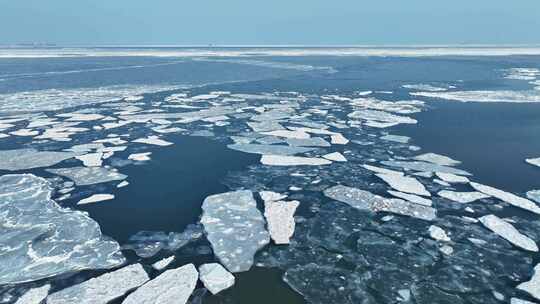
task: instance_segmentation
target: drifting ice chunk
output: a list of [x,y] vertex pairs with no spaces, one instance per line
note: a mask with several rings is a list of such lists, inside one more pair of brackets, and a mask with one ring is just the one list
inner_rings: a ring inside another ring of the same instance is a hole
[[511,298],[510,303],[511,304],[535,304],[535,303],[528,301],[516,298]]
[[247,122],[248,126],[255,132],[265,132],[279,130],[283,130],[284,128],[277,122],[273,121],[269,120],[271,121],[251,122]]
[[297,201],[265,201],[265,210],[264,214],[268,224],[268,229],[271,237],[276,244],[288,244],[295,230],[295,222],[293,217],[296,210],[300,203]]
[[538,248],[536,244],[533,240],[526,236],[522,234],[513,226],[509,223],[505,221],[494,215],[487,215],[480,218],[479,219],[482,224],[487,228],[516,246],[529,251],[538,252]]
[[449,90],[447,88],[437,87],[427,84],[412,84],[410,85],[403,85],[402,87],[407,89],[416,90],[426,91],[433,92],[438,92],[445,91]]
[[277,131],[263,132],[261,134],[274,136],[288,138],[302,139],[306,139],[311,138],[309,134],[300,130],[291,131],[287,130],[275,130]]
[[25,137],[30,136],[34,136],[39,134],[39,132],[31,129],[19,129],[19,130],[11,132],[9,134],[17,136]]
[[99,114],[93,114],[73,113],[68,113],[64,114],[59,114],[55,116],[67,118],[66,121],[91,121],[98,120],[104,118],[104,116]]
[[529,200],[501,190],[485,185],[473,182],[470,182],[470,184],[474,189],[478,191],[506,202],[511,205],[520,208],[530,211],[537,214],[540,214],[540,208],[533,202]]
[[470,176],[471,174],[463,170],[431,163],[427,162],[419,161],[409,161],[411,162],[403,161],[396,161],[393,160],[389,161],[384,161],[380,163],[392,167],[398,167],[411,170],[425,172],[436,172],[449,173],[457,175],[461,175]]
[[376,176],[380,178],[384,181],[394,189],[402,192],[420,195],[425,196],[432,196],[419,181],[412,177],[408,177],[394,174],[376,174]]
[[261,163],[265,165],[282,166],[295,166],[306,165],[313,166],[328,165],[332,163],[331,161],[325,159],[319,158],[300,157],[292,156],[270,155],[263,155],[261,158]]
[[388,193],[394,196],[408,201],[414,203],[426,206],[430,206],[432,205],[432,201],[428,199],[412,194],[389,190]]
[[78,153],[66,152],[39,151],[32,149],[17,149],[15,150],[0,150],[0,170],[16,171],[44,167],[52,166],[63,161],[74,157],[78,155]]
[[103,154],[102,152],[98,152],[96,153],[91,153],[79,156],[76,156],[76,158],[82,161],[84,166],[91,167],[98,167],[102,165],[102,160]]
[[399,171],[389,170],[391,169],[382,168],[370,165],[365,164],[361,166],[368,170],[376,173],[387,174],[392,174],[403,175],[403,173]]
[[149,277],[140,264],[133,264],[88,280],[84,282],[59,291],[50,295],[47,299],[47,304],[70,304],[74,303],[85,304],[105,304],[124,295],[125,293],[142,285],[148,281]]
[[204,264],[199,267],[199,271],[200,279],[204,285],[211,293],[215,295],[221,291],[229,288],[235,284],[235,277],[218,263],[210,263],[208,264]]
[[81,205],[94,203],[103,201],[110,200],[114,199],[115,196],[111,194],[95,194],[89,197],[81,200],[77,203],[77,205]]
[[348,117],[355,119],[361,119],[366,120],[370,122],[386,124],[389,126],[400,124],[402,123],[407,124],[416,124],[417,122],[416,120],[409,117],[396,115],[387,112],[375,110],[370,110],[364,109],[366,110],[360,110],[351,112]]
[[19,298],[15,304],[37,304],[42,303],[42,302],[47,296],[50,289],[50,285],[45,285],[37,288],[33,288],[28,291],[22,296]]
[[532,191],[528,191],[526,194],[528,198],[533,200],[537,202],[538,203],[540,203],[540,190],[530,190]]
[[262,200],[266,202],[267,201],[278,201],[283,199],[287,197],[287,195],[284,195],[276,192],[270,191],[263,191],[259,192],[259,196],[260,195]]
[[453,174],[449,173],[436,172],[436,175],[442,180],[449,183],[466,183],[470,182],[468,178],[466,177]]
[[160,146],[168,146],[173,144],[173,143],[163,140],[156,136],[150,136],[146,138],[141,138],[134,140],[133,141],[133,142]]
[[416,160],[424,161],[436,164],[443,166],[452,166],[457,165],[461,163],[460,161],[457,161],[446,156],[433,153],[425,153],[427,154],[422,154],[415,157]]
[[360,189],[338,185],[324,190],[324,195],[332,199],[346,203],[355,208],[363,210],[370,210],[374,212],[388,212],[417,218],[430,221],[436,219],[436,210],[430,207],[408,202],[400,199],[388,199]]
[[388,141],[391,141],[406,144],[404,143],[408,143],[410,141],[410,137],[405,136],[393,135],[385,135],[387,136],[382,136],[380,139]]
[[338,152],[333,152],[335,153],[331,153],[323,155],[322,157],[329,160],[333,161],[342,162],[346,162],[347,160],[342,154]]
[[452,201],[464,204],[470,203],[480,199],[486,198],[490,197],[489,196],[480,192],[458,192],[446,190],[442,190],[437,193],[438,196],[445,198]]
[[128,158],[129,160],[142,161],[147,161],[151,159],[149,156],[153,153],[151,152],[146,152],[144,153],[134,153],[129,155]]
[[0,223],[9,223],[9,225],[3,225],[0,240],[0,284],[13,284],[37,280],[65,273],[88,269],[112,268],[121,265],[125,260],[121,254],[119,246],[116,242],[104,239],[101,234],[99,226],[85,213],[62,208],[51,199],[52,188],[47,180],[28,174],[17,174],[0,176],[0,211]]
[[441,228],[437,226],[433,225],[432,224],[429,228],[429,232],[431,237],[436,240],[446,242],[450,242],[451,240],[447,235],[445,231]]
[[232,272],[240,272],[249,270],[253,263],[254,254],[261,248],[269,243],[269,235],[265,228],[265,221],[257,206],[252,194],[250,191],[243,190],[218,194],[207,197],[204,201],[202,206],[203,212],[201,222],[204,226],[208,239],[212,246],[215,254],[227,269]]
[[152,267],[157,270],[160,271],[166,268],[168,265],[174,261],[175,257],[173,254],[172,256],[165,258],[156,262],[152,264]]
[[121,303],[126,304],[166,304],[171,303],[186,304],[189,298],[196,286],[198,278],[198,273],[193,264],[188,264],[176,269],[167,270],[132,293]]
[[517,288],[526,292],[533,296],[535,298],[539,300],[540,300],[540,264],[537,264],[534,268],[534,273],[530,281],[522,283],[517,286]]
[[70,167],[72,168],[50,169],[46,169],[48,172],[66,177],[74,181],[77,185],[81,186],[107,182],[118,180],[124,180],[127,176],[111,170],[101,167]]
[[540,157],[538,158],[526,159],[526,162],[532,165],[540,167]]
[[331,143],[334,144],[345,145],[350,142],[349,141],[349,140],[342,135],[343,134],[338,133],[336,134],[331,135]]
[[286,142],[291,146],[298,146],[303,147],[301,146],[312,147],[329,147],[332,145],[325,140],[319,137],[314,137],[312,138],[304,139],[290,138],[286,139]]
[[260,154],[283,155],[291,155],[303,153],[315,150],[312,148],[298,147],[294,147],[278,145],[273,145],[251,144],[231,144],[226,147],[231,149],[247,153]]

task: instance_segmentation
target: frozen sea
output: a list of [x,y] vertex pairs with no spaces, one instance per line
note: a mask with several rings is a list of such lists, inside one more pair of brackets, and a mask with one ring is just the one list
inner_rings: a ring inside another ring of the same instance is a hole
[[[157,301],[146,286],[171,284],[171,293],[187,293],[189,303],[518,303],[540,302],[540,274],[533,271],[539,260],[537,244],[539,240],[540,167],[529,161],[540,157],[540,53],[535,49],[501,48],[158,48],[110,48],[0,49],[0,303],[103,303],[138,303],[139,293]],[[191,263],[198,269],[204,263],[220,263],[235,276],[234,286],[212,295],[202,274],[192,290],[186,276],[175,277],[176,282],[162,283],[172,270]],[[132,264],[142,264],[144,281],[128,283],[118,272]],[[175,260],[162,268],[151,265],[173,255]]]

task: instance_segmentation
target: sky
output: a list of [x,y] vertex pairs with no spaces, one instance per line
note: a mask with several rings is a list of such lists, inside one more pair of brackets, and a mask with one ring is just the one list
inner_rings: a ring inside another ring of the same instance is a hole
[[51,43],[63,45],[157,45],[317,45],[405,45],[474,44],[540,44],[540,0],[305,0],[97,0],[0,0],[0,44],[31,43]]

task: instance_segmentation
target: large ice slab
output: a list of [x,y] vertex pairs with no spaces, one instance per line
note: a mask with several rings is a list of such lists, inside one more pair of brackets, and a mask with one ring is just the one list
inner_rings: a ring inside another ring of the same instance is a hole
[[388,193],[395,197],[403,199],[410,202],[426,206],[431,206],[433,202],[429,199],[424,198],[417,195],[406,193],[401,192],[397,191],[389,190]]
[[122,303],[125,304],[169,304],[173,303],[178,304],[186,304],[189,298],[196,286],[198,278],[198,273],[193,264],[188,264],[178,268],[169,270],[164,272],[152,280],[142,286],[129,295]]
[[121,253],[118,243],[104,238],[97,223],[85,213],[61,207],[51,199],[52,187],[45,179],[28,174],[17,174],[0,176],[0,245],[0,276],[0,285],[27,282],[62,274],[87,269],[94,269],[111,268],[121,265],[125,260]]
[[534,268],[534,272],[532,277],[529,281],[522,283],[517,286],[517,288],[524,291],[528,293],[535,298],[539,300],[540,300],[540,264],[537,264]]
[[379,196],[367,191],[340,185],[338,185],[324,190],[324,195],[332,199],[346,203],[355,208],[363,210],[369,210],[375,212],[388,212],[417,218],[427,220],[434,220],[436,217],[436,211],[434,208],[413,203],[400,199],[390,199]]
[[507,240],[514,245],[523,249],[534,252],[538,252],[538,248],[536,244],[533,240],[519,232],[516,228],[509,223],[503,220],[496,216],[491,214],[479,218],[480,221],[485,227]]
[[277,201],[267,200],[264,202],[265,208],[264,216],[266,217],[268,225],[268,229],[271,237],[276,244],[288,244],[294,232],[295,228],[294,214],[297,208],[301,203],[297,201]]
[[201,220],[209,240],[217,257],[228,270],[232,272],[248,271],[252,266],[255,253],[261,248],[269,243],[269,235],[265,228],[265,222],[263,217],[259,210],[251,192],[252,191],[242,190],[213,195],[206,198],[202,204],[203,214]]
[[328,165],[332,163],[331,161],[323,158],[299,157],[293,156],[271,155],[263,155],[261,158],[261,163],[266,165],[279,166],[313,166]]
[[286,141],[290,146],[307,147],[329,147],[332,145],[331,144],[322,138],[318,137],[314,137],[305,139],[293,138],[287,138]]
[[449,173],[436,172],[437,177],[438,177],[442,180],[449,183],[467,183],[471,181],[466,177]]
[[89,185],[119,180],[123,180],[127,178],[127,176],[118,172],[101,167],[72,167],[68,168],[52,169],[47,169],[48,172],[66,177],[70,179],[80,186]]
[[480,192],[475,191],[469,192],[459,192],[447,190],[442,190],[437,193],[438,197],[439,196],[455,202],[465,204],[473,202],[477,200],[490,197],[490,196]]
[[313,148],[300,147],[296,147],[280,145],[274,145],[252,144],[231,144],[226,147],[231,149],[247,153],[258,154],[283,155],[292,155],[299,154],[307,152],[314,150]]
[[15,303],[16,304],[40,304],[47,296],[51,286],[47,284],[40,287],[34,288],[33,288],[24,293]]
[[146,283],[149,279],[148,275],[140,264],[133,264],[88,280],[76,285],[61,290],[52,294],[47,297],[47,304],[70,304],[74,303],[85,304],[105,304],[124,295],[129,291],[138,287]]
[[470,176],[471,174],[463,170],[446,166],[442,166],[440,165],[422,161],[399,161],[391,160],[389,161],[382,161],[381,164],[392,167],[397,167],[416,171],[427,172],[436,172],[449,173],[453,174],[458,175]]
[[204,264],[199,267],[199,271],[200,279],[203,283],[206,288],[213,294],[217,294],[221,291],[229,288],[235,284],[235,277],[222,266],[217,263],[207,263],[209,264]]
[[381,123],[386,124],[389,126],[400,124],[416,124],[417,122],[416,120],[409,117],[397,115],[382,111],[365,109],[361,110],[354,111],[348,114],[348,117],[355,119],[361,119],[366,120],[369,122]]
[[68,152],[40,151],[33,149],[16,149],[14,150],[0,150],[0,170],[16,171],[44,167],[48,167],[79,155],[78,153]]
[[454,166],[460,164],[461,162],[446,156],[434,153],[424,153],[426,154],[422,154],[415,157],[416,160],[428,162],[436,164],[443,166]]
[[407,193],[420,195],[425,196],[432,196],[426,189],[423,184],[419,182],[419,181],[412,177],[404,176],[396,174],[376,174],[376,176],[380,178],[388,184],[389,186],[398,191]]
[[470,182],[470,185],[476,190],[483,193],[488,195],[499,199],[513,206],[527,210],[540,215],[540,207],[533,202],[527,199],[520,197],[508,192],[492,187],[474,182]]
[[498,90],[490,91],[486,90],[484,91],[464,91],[442,92],[423,92],[409,93],[414,96],[419,96],[466,102],[497,102],[520,103],[531,103],[540,102],[540,95],[534,90],[514,90],[516,91],[508,90]]

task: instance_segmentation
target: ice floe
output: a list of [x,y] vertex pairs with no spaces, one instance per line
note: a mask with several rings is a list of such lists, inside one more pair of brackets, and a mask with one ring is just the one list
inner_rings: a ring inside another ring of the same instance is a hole
[[538,158],[532,158],[526,159],[526,162],[530,164],[535,166],[540,167],[540,157]]
[[304,139],[290,138],[286,139],[286,143],[292,146],[296,146],[303,147],[301,146],[308,147],[329,147],[332,145],[325,140],[319,137],[311,137],[313,138]]
[[517,91],[501,90],[499,91],[464,91],[442,92],[422,92],[410,93],[411,95],[425,97],[434,98],[464,102],[496,102],[519,103],[531,103],[540,102],[540,95],[536,90],[522,91]]
[[540,300],[540,264],[537,264],[534,268],[533,276],[532,277],[529,281],[522,283],[517,286],[517,288],[526,292],[538,300]]
[[511,243],[516,246],[526,250],[534,252],[538,252],[538,248],[536,244],[533,240],[519,232],[516,228],[509,223],[503,220],[496,216],[491,214],[479,218],[480,222],[487,228],[497,234]]
[[449,183],[469,183],[470,181],[467,177],[453,174],[449,173],[437,172],[434,173],[442,180]]
[[527,199],[520,197],[508,192],[492,187],[473,182],[470,182],[470,185],[476,190],[483,193],[501,200],[513,206],[527,210],[540,215],[540,208],[533,202]]
[[173,144],[174,143],[169,142],[159,138],[158,136],[150,136],[146,138],[141,138],[133,140],[133,142],[138,143],[153,145],[162,146],[169,146]]
[[82,199],[76,204],[78,205],[82,205],[100,202],[114,199],[115,197],[114,195],[110,194],[94,194],[89,197]]
[[432,205],[432,201],[430,200],[417,195],[406,193],[401,192],[397,191],[389,190],[388,193],[395,197],[403,199],[408,201],[414,203],[427,206],[431,206]]
[[128,156],[129,161],[130,160],[141,161],[147,161],[151,159],[150,156],[153,153],[151,152],[146,152],[144,153],[133,153]]
[[0,237],[0,264],[5,266],[0,268],[0,284],[11,284],[37,280],[62,274],[87,269],[111,268],[123,264],[125,260],[120,251],[119,245],[114,241],[105,239],[101,234],[99,225],[85,213],[63,208],[51,199],[52,188],[49,182],[42,178],[27,174],[0,176],[0,207],[3,211],[0,215],[0,222],[4,223]]
[[328,165],[332,163],[332,162],[326,159],[321,158],[303,157],[292,156],[274,155],[262,155],[260,162],[265,165],[278,166],[315,166]]
[[332,134],[331,137],[331,142],[332,144],[345,145],[349,143],[349,140],[342,135],[343,134],[338,133],[336,134]]
[[296,147],[280,145],[253,144],[245,143],[247,144],[231,144],[227,146],[228,148],[246,153],[259,154],[280,155],[287,156],[291,155],[300,154],[314,150],[314,148],[300,147]]
[[410,84],[408,85],[404,85],[401,87],[408,89],[421,91],[438,92],[447,91],[448,89],[449,88],[438,87],[427,84]]
[[471,174],[463,170],[455,168],[440,165],[422,161],[399,161],[392,160],[388,161],[382,161],[381,164],[392,167],[397,167],[416,171],[427,172],[435,172],[448,173],[457,175],[461,175],[470,176]]
[[410,141],[410,137],[405,136],[393,135],[387,135],[380,137],[383,140],[406,144]]
[[69,152],[41,151],[33,149],[17,149],[13,150],[0,150],[0,170],[16,171],[44,167],[49,167],[68,159],[69,159],[79,155],[77,153]]
[[264,203],[265,208],[264,215],[267,221],[268,227],[268,231],[273,241],[277,244],[288,244],[294,232],[295,228],[294,214],[300,203],[299,201],[280,201],[266,200]]
[[432,196],[426,189],[424,185],[414,178],[395,174],[382,174],[380,173],[375,175],[386,182],[389,186],[398,191],[413,194],[424,196]]
[[528,198],[538,203],[540,203],[540,190],[530,190],[532,191],[528,191],[526,194]]
[[128,295],[122,303],[125,304],[164,304],[171,303],[186,304],[189,298],[195,289],[198,279],[198,273],[193,264],[188,264],[178,268],[167,270],[155,278],[143,285],[132,293]]
[[47,304],[69,304],[73,303],[90,304],[105,304],[121,297],[128,292],[144,284],[149,280],[149,276],[143,268],[141,264],[133,264],[88,280],[81,283],[61,290],[52,294],[47,297]]
[[127,178],[127,176],[112,170],[101,167],[69,167],[71,168],[50,169],[46,169],[46,171],[54,174],[63,176],[68,178],[72,180],[75,184],[80,186],[89,185],[108,182],[112,181],[123,180]]
[[78,156],[76,156],[76,158],[82,161],[84,166],[91,167],[98,167],[102,165],[102,162],[103,152],[98,152],[94,153],[90,153]]
[[416,124],[417,122],[416,120],[409,117],[397,115],[382,111],[374,110],[369,110],[360,110],[354,111],[348,114],[348,118],[365,120],[367,121],[367,125],[375,127],[387,127],[394,126],[400,124]]
[[261,134],[274,136],[287,138],[292,139],[309,139],[310,135],[307,133],[301,130],[292,130],[294,131],[288,130],[274,130],[276,131],[261,132]]
[[169,265],[175,260],[175,256],[173,255],[166,258],[164,258],[152,264],[152,267],[157,270],[160,271],[164,269]]
[[483,193],[474,191],[472,192],[459,192],[447,190],[442,190],[437,193],[438,197],[439,196],[447,199],[452,201],[464,204],[470,203],[480,199],[482,199],[490,197],[490,196]]
[[436,210],[433,208],[413,203],[400,199],[388,199],[374,194],[370,192],[346,186],[338,185],[324,190],[324,195],[332,199],[346,203],[355,208],[362,210],[369,210],[375,212],[388,212],[417,218],[431,221],[436,218]]
[[451,240],[447,235],[445,231],[440,227],[435,225],[431,225],[428,230],[431,237],[436,240],[446,242],[450,242]]
[[201,221],[206,232],[207,238],[210,242],[214,250],[214,253],[227,269],[232,272],[240,272],[249,270],[253,263],[253,257],[258,250],[269,243],[269,235],[265,228],[265,224],[264,217],[257,208],[256,202],[251,192],[245,190],[241,190],[213,195],[206,198],[202,204],[203,213]]
[[454,166],[459,164],[462,162],[453,159],[446,156],[434,153],[426,153],[413,157],[417,160],[423,161],[443,166]]
[[199,266],[199,273],[200,279],[203,283],[206,288],[214,295],[218,293],[223,290],[227,289],[231,287],[235,284],[235,277],[218,263],[210,263]]
[[49,284],[47,284],[40,287],[33,288],[24,293],[15,303],[16,304],[40,304],[47,296],[51,287]]
[[334,152],[332,153],[326,154],[322,156],[322,157],[331,161],[341,162],[345,162],[348,160],[339,152]]

